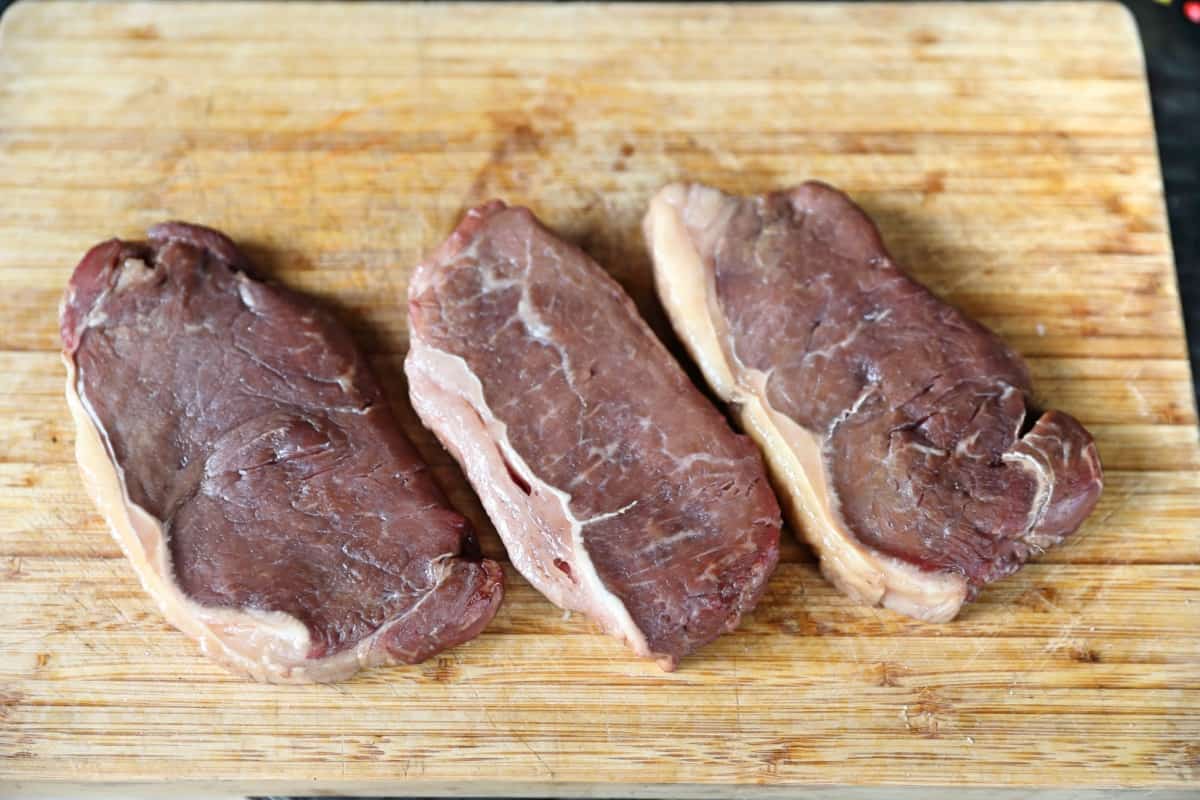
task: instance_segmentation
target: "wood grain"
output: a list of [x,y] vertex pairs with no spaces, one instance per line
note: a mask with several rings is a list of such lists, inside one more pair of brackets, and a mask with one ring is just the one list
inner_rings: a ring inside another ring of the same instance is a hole
[[[1141,56],[1131,18],[1116,4],[629,6],[44,3],[14,6],[0,28],[0,738],[0,796],[105,791],[124,798],[172,781],[183,795],[305,792],[671,796],[776,795],[924,798],[935,785],[960,798],[1042,786],[1072,798],[1132,788],[1181,797],[1200,788],[1200,449]],[[407,409],[399,363],[406,346],[404,294],[409,267],[447,232],[465,207],[494,195],[528,205],[610,268],[670,343],[637,225],[648,197],[664,182],[685,177],[753,193],[818,176],[849,190],[879,221],[895,256],[942,295],[995,328],[1028,357],[1041,402],[1073,412],[1096,433],[1109,482],[1099,509],[1072,542],[989,589],[957,622],[937,627],[849,604],[818,577],[807,553],[793,540],[761,606],[741,627],[667,675],[550,605],[510,571],[509,599],[481,638],[418,667],[374,670],[343,686],[259,687],[226,674],[162,621],[86,500],[72,462],[72,433],[63,400],[55,311],[66,276],[87,246],[108,235],[136,236],[162,218],[184,218],[226,229],[270,275],[318,295],[340,312],[372,354],[407,427],[456,501],[480,525],[489,554],[503,553],[460,474]]]

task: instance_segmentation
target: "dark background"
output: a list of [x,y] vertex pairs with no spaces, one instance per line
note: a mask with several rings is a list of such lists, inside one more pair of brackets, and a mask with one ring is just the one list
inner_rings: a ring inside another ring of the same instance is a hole
[[1200,393],[1200,230],[1200,65],[1200,24],[1190,22],[1184,14],[1182,1],[1175,0],[1169,5],[1161,5],[1153,0],[1124,0],[1123,4],[1133,12],[1138,24],[1146,60],[1172,236],[1189,347],[1194,388]]
[[[1186,0],[1121,0],[1136,18],[1145,53],[1172,237],[1189,346],[1194,389],[1200,396],[1200,23],[1191,23],[1185,12]],[[0,0],[0,15],[14,1]]]

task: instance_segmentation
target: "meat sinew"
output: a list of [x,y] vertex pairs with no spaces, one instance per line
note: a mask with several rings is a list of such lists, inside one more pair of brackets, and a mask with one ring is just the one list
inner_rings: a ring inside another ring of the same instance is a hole
[[497,528],[517,569],[557,606],[587,614],[640,655],[653,657],[669,671],[683,656],[732,628],[757,600],[778,559],[779,510],[755,446],[732,431],[722,416],[696,389],[640,317],[620,286],[581,250],[555,237],[526,210],[494,201],[469,212],[448,240],[418,269],[410,286],[411,349],[405,365],[415,410],[461,464]]
[[241,252],[222,234],[196,226],[170,222],[150,229],[148,243],[111,240],[92,248],[73,273],[61,312],[68,403],[77,427],[76,453],[87,486],[139,577],[171,623],[199,641],[204,652],[238,672],[272,682],[334,681],[374,664],[418,661],[476,635],[493,616],[502,596],[502,572],[495,563],[464,558],[476,546],[466,520],[451,509],[394,419],[367,364],[343,329],[301,295],[254,279]]
[[670,185],[655,196],[645,220],[645,234],[653,252],[657,288],[674,326],[713,387],[763,449],[792,521],[816,550],[824,574],[850,597],[931,621],[949,621],[985,584],[1016,571],[1026,560],[1074,532],[1095,505],[1102,488],[1102,469],[1090,434],[1072,417],[1057,411],[1027,418],[1031,382],[1024,364],[993,333],[935,297],[893,264],[872,221],[840,191],[811,181],[786,192],[739,199],[701,185]]

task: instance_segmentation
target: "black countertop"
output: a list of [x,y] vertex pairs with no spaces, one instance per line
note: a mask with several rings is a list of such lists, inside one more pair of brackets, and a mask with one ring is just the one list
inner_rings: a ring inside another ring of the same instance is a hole
[[[1200,395],[1200,0],[1122,0],[1137,20],[1145,53],[1171,230],[1190,353],[1194,388]],[[14,1],[0,0],[0,14]],[[1190,10],[1198,22],[1189,21]]]
[[[1200,72],[1200,22],[1190,22],[1179,0],[1163,6],[1153,0],[1124,0],[1137,19],[1146,59],[1171,230],[1188,339],[1194,387],[1200,395],[1200,237]],[[1200,21],[1200,2],[1193,13]]]

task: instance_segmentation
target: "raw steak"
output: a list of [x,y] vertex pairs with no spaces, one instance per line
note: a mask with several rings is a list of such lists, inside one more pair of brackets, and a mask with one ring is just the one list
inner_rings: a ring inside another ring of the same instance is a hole
[[502,572],[495,563],[464,558],[476,546],[466,520],[451,509],[392,415],[369,368],[345,331],[301,295],[251,278],[244,257],[228,238],[210,229],[172,222],[151,228],[148,243],[113,240],[94,247],[71,277],[61,313],[68,402],[77,427],[77,457],[89,490],[147,589],[173,624],[199,641],[204,652],[236,671],[271,682],[334,681],[375,664],[418,661],[476,635],[492,617],[502,597]]
[[587,614],[641,655],[654,657],[668,671],[686,654],[734,627],[757,600],[778,559],[779,511],[755,446],[732,431],[719,413],[696,389],[639,316],[620,286],[583,252],[546,231],[528,210],[493,201],[468,213],[453,234],[429,260],[419,266],[410,287],[411,349],[405,364],[415,409],[465,469],[519,571],[557,606]]
[[1101,466],[1090,434],[1073,418],[1058,411],[1029,415],[1030,380],[1024,364],[991,332],[933,296],[893,264],[872,221],[842,193],[814,181],[789,191],[740,199],[700,185],[669,185],[653,200],[645,221],[659,293],[674,325],[715,391],[734,407],[743,424],[763,448],[793,523],[816,549],[825,575],[850,597],[932,621],[947,621],[985,584],[1015,571],[1028,559],[1072,533],[1094,507],[1102,487]]

